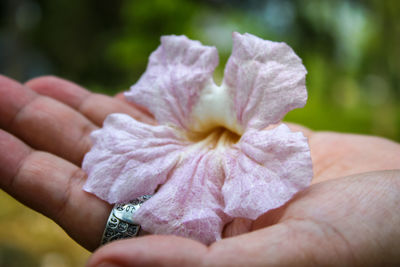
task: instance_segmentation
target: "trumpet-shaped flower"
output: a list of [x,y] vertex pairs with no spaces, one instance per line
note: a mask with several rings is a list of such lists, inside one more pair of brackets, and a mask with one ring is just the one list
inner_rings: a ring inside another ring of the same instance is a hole
[[224,78],[220,86],[216,85],[212,77],[219,58],[215,47],[203,46],[200,42],[190,40],[184,36],[166,36],[161,38],[161,45],[151,54],[146,71],[140,79],[125,95],[128,100],[145,107],[157,118],[158,126],[141,123],[124,114],[112,114],[105,120],[103,128],[92,133],[94,145],[84,158],[83,167],[89,175],[84,189],[111,203],[125,202],[145,194],[154,194],[135,214],[134,220],[142,225],[145,230],[157,234],[173,234],[195,239],[207,244],[219,239],[224,225],[236,217],[254,219],[267,211],[283,205],[297,192],[308,186],[312,177],[312,166],[307,139],[300,133],[291,132],[284,123],[272,129],[264,129],[270,125],[279,122],[288,111],[305,105],[307,97],[305,82],[306,71],[299,58],[287,44],[266,41],[252,35],[233,33],[233,52],[225,67]]

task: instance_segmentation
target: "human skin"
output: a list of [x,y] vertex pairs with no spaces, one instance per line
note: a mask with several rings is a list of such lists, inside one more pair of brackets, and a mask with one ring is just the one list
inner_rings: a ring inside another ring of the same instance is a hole
[[[314,171],[314,176],[311,187],[297,194],[288,204],[265,214],[253,222],[237,219],[227,226],[224,231],[225,238],[208,246],[189,239],[172,236],[149,235],[133,239],[114,242],[102,247],[95,252],[89,261],[88,266],[98,266],[103,263],[125,266],[344,266],[395,266],[400,264],[400,145],[385,138],[328,132],[315,132],[297,125],[289,125],[294,131],[302,131],[309,139]],[[92,93],[73,83],[54,77],[41,77],[22,84],[6,77],[0,76],[0,187],[19,201],[54,220],[75,240],[90,251],[94,251],[98,246],[106,221],[112,206],[81,189],[87,175],[80,169],[83,156],[91,147],[89,133],[100,127],[106,116],[111,113],[126,113],[139,120],[154,123],[153,119],[145,110],[125,102],[121,95],[114,98]]]

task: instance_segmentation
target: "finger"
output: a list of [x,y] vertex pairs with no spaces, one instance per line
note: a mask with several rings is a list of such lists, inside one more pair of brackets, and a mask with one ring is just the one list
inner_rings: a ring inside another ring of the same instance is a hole
[[278,225],[251,233],[220,241],[208,248],[192,240],[169,236],[152,236],[115,242],[101,248],[93,254],[87,266],[91,267],[110,264],[121,267],[142,266],[223,266],[229,267],[236,266],[308,266],[312,263],[321,266],[344,266],[348,262],[333,258],[336,252],[331,246],[331,255],[322,255],[319,246],[320,238],[327,238],[320,232],[316,234],[312,224],[295,222],[291,224]]
[[116,266],[156,266],[199,266],[202,262],[208,250],[208,248],[202,244],[192,240],[174,236],[160,236],[154,235],[152,236],[148,236],[120,241],[113,242],[99,249],[93,254],[86,267],[92,267],[104,265],[105,266],[112,264]]
[[147,115],[154,120],[154,117],[147,108],[144,107],[134,103],[127,100],[123,92],[122,92],[115,95],[115,98],[119,99],[121,101],[130,105],[135,109],[139,110],[143,113]]
[[119,99],[99,94],[92,93],[78,85],[69,81],[52,76],[44,76],[28,81],[25,85],[42,95],[48,96],[66,104],[81,113],[97,125],[101,126],[105,118],[112,113],[125,113],[140,121],[148,123],[154,123],[154,122],[150,115]]
[[293,223],[275,225],[268,228],[232,238],[223,239],[207,247],[193,240],[170,236],[149,236],[110,243],[96,251],[89,260],[88,267],[101,266],[118,266],[122,267],[145,266],[217,266],[225,267],[240,266],[308,266],[313,263],[319,266],[346,266],[341,264],[340,260],[330,256],[336,256],[337,251],[333,250],[333,246],[326,250],[332,249],[330,255],[322,255],[320,249],[320,238],[329,238],[318,229],[318,233],[315,233],[314,224],[293,221]]
[[91,148],[91,143],[89,135],[93,130],[98,129],[95,125],[82,115],[64,104],[45,96],[42,96],[12,80],[0,75],[0,78],[0,118],[0,127],[10,132],[21,139],[32,147],[39,150],[51,152],[76,164],[80,165],[84,155]]
[[[309,139],[313,136],[314,132],[308,128],[305,127],[298,124],[284,122],[290,129],[291,131],[296,132],[300,132],[306,137]],[[265,130],[270,130],[277,127],[278,126],[282,124],[280,123],[276,123],[278,124],[272,124],[266,127]]]
[[351,134],[346,134],[330,132],[317,132],[312,135],[309,141],[313,163],[314,178],[313,183],[321,182],[340,177],[366,172],[394,169],[400,168],[400,144],[383,138],[371,136]]
[[243,235],[232,238],[225,239],[220,242],[216,243],[210,248],[210,252],[206,261],[212,266],[351,266],[351,253],[346,251],[347,247],[334,245],[338,238],[333,232],[326,232],[312,222],[299,220],[291,220]]
[[98,246],[108,216],[111,208],[109,204],[82,190],[82,185],[85,179],[85,174],[81,169],[67,161],[45,152],[36,151],[5,131],[0,130],[0,145],[1,151],[7,151],[7,153],[0,153],[0,185],[2,189],[24,204],[36,210],[49,217],[65,229],[68,234],[87,249],[92,250]]
[[302,132],[304,135],[305,136],[310,139],[314,133],[313,131],[308,128],[305,127],[301,125],[294,123],[286,123],[290,129],[294,132]]

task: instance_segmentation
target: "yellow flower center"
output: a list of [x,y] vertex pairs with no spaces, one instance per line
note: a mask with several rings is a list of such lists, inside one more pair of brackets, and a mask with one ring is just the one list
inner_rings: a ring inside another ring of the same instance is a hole
[[232,146],[234,144],[238,142],[241,136],[230,130],[226,128],[222,127],[217,127],[205,132],[191,132],[187,133],[187,139],[192,142],[193,142],[195,147],[201,147],[209,149],[209,150],[223,148],[228,146]]

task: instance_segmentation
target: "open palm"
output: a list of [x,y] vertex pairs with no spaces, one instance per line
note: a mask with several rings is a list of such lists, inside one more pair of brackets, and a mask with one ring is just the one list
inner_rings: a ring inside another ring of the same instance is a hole
[[[309,138],[314,168],[314,177],[312,186],[296,195],[294,199],[281,208],[269,212],[253,222],[238,219],[226,227],[224,234],[226,238],[207,247],[195,241],[174,236],[149,236],[115,242],[103,247],[95,253],[90,262],[94,266],[104,260],[125,266],[146,265],[270,266],[305,265],[394,265],[400,261],[400,169],[400,145],[382,138],[325,132],[314,132],[296,125],[291,125],[292,129],[303,131]],[[113,98],[92,93],[70,82],[54,77],[37,78],[24,85],[0,75],[0,146],[2,152],[0,156],[0,184],[2,189],[23,203],[51,218],[64,228],[69,235],[89,250],[97,248],[111,208],[109,204],[82,190],[86,175],[80,168],[83,156],[91,147],[89,134],[101,125],[106,116],[111,113],[126,113],[139,120],[153,123],[152,118],[144,111],[127,103],[120,97]]]

